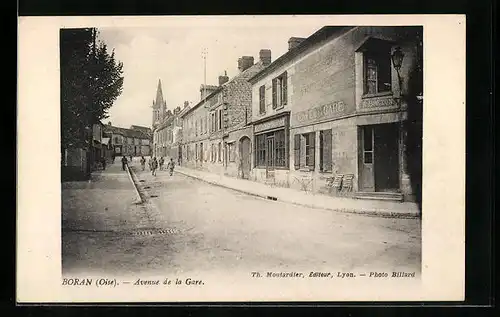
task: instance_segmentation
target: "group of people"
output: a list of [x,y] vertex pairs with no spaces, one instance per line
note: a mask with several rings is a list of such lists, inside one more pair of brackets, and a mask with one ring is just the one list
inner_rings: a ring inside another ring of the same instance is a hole
[[[156,172],[158,168],[163,171],[164,162],[164,158],[160,156],[160,160],[155,157],[151,157],[148,162],[149,168],[153,176],[156,176]],[[166,167],[169,171],[172,177],[173,173],[175,165],[173,158],[171,158]],[[121,161],[122,163],[122,170],[125,170],[125,168],[128,163],[126,156],[123,156]],[[143,155],[142,157],[141,155],[140,163],[143,171],[145,170],[146,160]],[[132,157],[130,157],[131,162],[132,161]]]
[[[160,160],[155,157],[150,158],[150,159],[148,163],[150,171],[151,171],[152,175],[156,176],[156,172],[158,169],[163,170],[164,162],[164,158],[160,156]],[[174,170],[175,164],[172,158],[171,158],[167,165],[167,168],[170,172],[170,176],[172,176]],[[142,170],[144,171],[145,169],[146,159],[142,155],[140,163],[141,161]]]

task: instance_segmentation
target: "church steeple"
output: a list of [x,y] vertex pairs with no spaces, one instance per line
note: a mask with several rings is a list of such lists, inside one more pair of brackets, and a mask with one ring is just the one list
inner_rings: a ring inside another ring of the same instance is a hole
[[159,78],[157,89],[156,95],[155,106],[157,108],[163,107],[164,103],[163,95],[161,85],[161,81]]
[[163,96],[161,84],[161,80],[159,78],[156,95],[156,99],[154,100],[153,101],[153,123],[152,121],[153,128],[157,123],[161,122],[165,115],[166,111],[166,103]]

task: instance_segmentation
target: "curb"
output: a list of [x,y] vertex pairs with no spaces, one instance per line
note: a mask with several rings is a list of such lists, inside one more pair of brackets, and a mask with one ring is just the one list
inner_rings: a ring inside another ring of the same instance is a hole
[[327,210],[337,212],[379,217],[386,218],[413,219],[421,218],[418,213],[408,212],[404,213],[394,212],[383,212],[375,210],[361,210],[345,208],[332,208],[319,206],[291,201],[285,200],[280,200],[276,197],[256,193],[244,190],[238,189],[222,184],[204,179],[198,176],[196,176],[177,170],[176,172],[195,179],[217,186],[225,188],[253,196],[269,200],[275,201],[279,201],[296,205],[310,208]]
[[138,186],[137,185],[134,181],[132,175],[132,173],[128,164],[126,165],[127,171],[127,175],[128,173],[129,178],[132,183],[134,187],[135,192],[137,197],[136,203],[142,203],[144,202],[139,192]]

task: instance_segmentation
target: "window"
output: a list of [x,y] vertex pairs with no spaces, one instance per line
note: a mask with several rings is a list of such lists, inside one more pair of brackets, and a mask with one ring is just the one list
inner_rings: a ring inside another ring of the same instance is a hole
[[217,157],[218,155],[218,161],[221,162],[222,160],[222,145],[220,141],[218,144],[218,152]]
[[320,142],[319,146],[320,152],[320,171],[325,172],[332,172],[332,129],[320,131]]
[[287,142],[285,132],[283,129],[278,131],[272,132],[265,134],[257,135],[255,138],[255,166],[261,166],[280,167],[284,168],[288,167]]
[[222,116],[222,109],[220,109],[218,110],[219,114],[219,121],[218,130],[221,130],[222,128],[222,119],[223,121]]
[[259,113],[263,114],[264,112],[265,114],[265,85],[263,85],[259,87]]
[[371,127],[364,127],[362,128],[363,132],[363,162],[366,164],[372,164],[373,162],[373,128]]
[[285,167],[286,165],[286,155],[285,136],[285,132],[286,131],[282,130],[275,133],[274,132],[275,142],[274,144],[275,148],[275,166],[280,167]]
[[315,131],[310,133],[302,134],[296,134],[294,137],[294,165],[295,169],[307,168],[314,171],[315,159]]
[[199,157],[200,161],[203,161],[204,159],[203,147],[203,143],[200,143],[199,146]]
[[314,168],[314,164],[315,144],[315,133],[309,133],[304,135],[305,141],[305,167]]
[[219,114],[217,110],[215,112],[215,126],[214,131],[218,131],[219,119]]
[[284,72],[283,74],[278,77],[273,79],[272,83],[273,103],[273,109],[279,108],[287,104],[287,72]]
[[385,50],[377,52],[366,52],[364,55],[364,94],[372,94],[384,92],[391,90],[391,59],[389,50]]
[[263,134],[255,137],[255,144],[256,148],[255,155],[255,165],[258,166],[264,166],[266,165],[265,161],[266,155],[266,136],[267,135]]
[[198,145],[196,142],[195,147],[195,160],[198,160]]
[[235,157],[234,148],[235,148],[234,143],[229,143],[228,146],[228,158],[229,162],[233,162],[235,161]]
[[119,141],[119,138],[117,137],[115,137],[115,143],[117,144],[121,143]]
[[198,136],[198,122],[199,121],[195,120],[195,136]]

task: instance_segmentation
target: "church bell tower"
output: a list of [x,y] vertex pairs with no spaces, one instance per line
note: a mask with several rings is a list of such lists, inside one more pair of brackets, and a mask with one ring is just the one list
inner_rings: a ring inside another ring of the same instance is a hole
[[160,124],[164,117],[166,112],[166,103],[164,100],[161,85],[161,81],[159,78],[156,95],[156,100],[153,100],[152,109],[153,107],[152,118],[152,125],[153,129],[158,125]]

